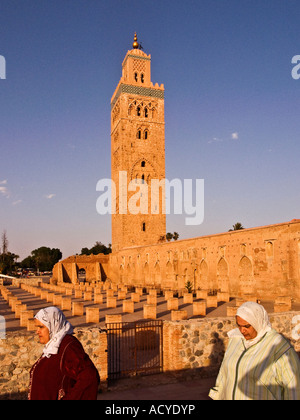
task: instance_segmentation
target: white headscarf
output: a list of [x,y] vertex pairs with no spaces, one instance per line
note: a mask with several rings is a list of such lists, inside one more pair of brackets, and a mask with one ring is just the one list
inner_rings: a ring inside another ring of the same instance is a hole
[[246,340],[237,327],[233,330],[229,331],[228,335],[231,339],[231,337],[241,336],[244,342],[245,347],[248,348],[255,344],[268,332],[272,329],[267,312],[266,311],[263,306],[254,302],[246,302],[239,307],[237,311],[237,316],[248,322],[256,331],[257,335],[254,339]]
[[50,340],[45,346],[43,350],[43,356],[48,358],[58,353],[60,345],[64,337],[68,334],[73,334],[73,328],[71,324],[66,320],[65,316],[61,310],[56,307],[49,307],[40,310],[35,316],[35,318],[48,328],[50,336]]

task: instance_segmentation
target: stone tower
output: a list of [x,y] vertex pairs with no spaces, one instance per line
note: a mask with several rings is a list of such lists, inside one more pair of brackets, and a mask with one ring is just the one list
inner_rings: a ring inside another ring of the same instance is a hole
[[[151,56],[144,53],[140,48],[135,34],[133,49],[128,51],[122,65],[122,77],[111,99],[111,156],[112,178],[116,187],[115,214],[112,214],[112,241],[113,253],[121,249],[136,246],[157,244],[166,233],[165,198],[164,188],[156,189],[154,194],[153,182],[160,181],[162,186],[165,179],[165,131],[164,108],[164,86],[151,83]],[[151,201],[151,195],[157,198]]]

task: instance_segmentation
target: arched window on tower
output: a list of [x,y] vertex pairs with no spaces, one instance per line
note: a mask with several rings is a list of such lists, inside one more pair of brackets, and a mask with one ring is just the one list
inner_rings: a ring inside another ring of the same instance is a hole
[[141,139],[142,135],[142,133],[141,129],[138,129],[137,134],[137,139]]
[[142,231],[145,232],[146,232],[146,225],[145,221],[142,225]]
[[144,130],[144,139],[147,140],[148,138],[148,130],[146,130],[148,129]]
[[141,73],[141,83],[144,83],[144,75],[145,74]]
[[144,113],[145,118],[148,118],[148,108],[146,107],[145,106]]
[[138,74],[136,71],[134,74],[134,78],[137,83],[138,80]]
[[137,108],[137,116],[141,116],[141,108],[139,105]]
[[141,167],[145,167],[146,165],[145,161],[142,161],[141,163]]

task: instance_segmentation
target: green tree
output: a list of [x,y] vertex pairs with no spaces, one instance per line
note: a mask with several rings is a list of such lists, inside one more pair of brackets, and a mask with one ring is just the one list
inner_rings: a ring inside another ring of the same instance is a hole
[[97,241],[93,247],[89,249],[90,248],[84,247],[86,248],[82,248],[80,256],[81,255],[91,255],[91,254],[95,255],[102,254],[107,255],[111,253],[112,252],[111,245],[110,243],[108,246],[108,247],[101,243],[102,242]]
[[0,254],[0,273],[5,275],[10,274],[14,271],[16,266],[17,260],[19,256],[15,254],[8,251],[8,240],[6,231],[4,229],[2,236],[2,240]]
[[233,226],[233,229],[229,229],[229,231],[232,231],[241,230],[245,229],[241,223],[239,221],[237,224],[236,222]]
[[179,238],[179,234],[176,232],[174,232],[173,237],[173,238],[176,242]]
[[169,232],[169,233],[166,234],[166,238],[169,243],[173,238],[173,234]]
[[30,252],[32,254],[20,263],[23,268],[34,268],[41,271],[52,271],[54,265],[62,258],[62,254],[60,250],[56,248],[52,249],[44,246]]

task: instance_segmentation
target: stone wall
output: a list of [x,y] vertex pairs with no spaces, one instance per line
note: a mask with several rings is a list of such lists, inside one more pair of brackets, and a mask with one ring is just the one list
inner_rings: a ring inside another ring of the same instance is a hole
[[[30,370],[33,365],[38,359],[42,353],[43,345],[39,344],[36,335],[31,332],[14,332],[12,333],[7,333],[6,339],[0,341],[0,399],[15,398],[26,398],[28,392],[29,376]],[[75,328],[75,335],[81,342],[85,350],[99,371],[101,379],[102,387],[106,388],[107,374],[107,355],[106,351],[107,347],[106,333],[98,328]]]
[[[212,318],[174,322],[164,321],[164,372],[172,371],[185,376],[189,374],[208,376],[216,374],[223,359],[224,353],[228,344],[227,332],[236,327],[234,316],[225,318]],[[279,314],[270,314],[270,320],[273,328],[282,334],[291,341],[297,351],[300,352],[300,339],[296,343],[292,338],[292,330],[296,327],[292,323],[292,319],[300,312],[288,312]]]
[[110,255],[109,276],[114,283],[128,285],[177,290],[183,290],[188,280],[192,285],[194,289],[217,290],[229,293],[231,297],[241,297],[247,294],[255,294],[259,299],[272,300],[279,296],[288,296],[299,302],[300,298],[300,220],[293,220],[291,222],[219,234],[155,245],[129,248]]
[[[171,322],[165,320],[163,330],[163,357],[164,372],[185,378],[192,376],[202,377],[216,375],[222,361],[228,342],[227,333],[230,329],[235,328],[235,317],[230,317]],[[0,399],[10,398],[25,398],[28,391],[29,375],[30,369],[41,354],[43,346],[37,343],[37,339],[33,333],[8,333],[6,340],[0,340]],[[105,389],[107,385],[107,337],[105,331],[98,328],[76,328],[75,333],[100,373],[102,388]],[[293,326],[292,319],[300,312],[289,312],[278,314],[270,314],[270,320],[273,327],[289,339],[295,347],[296,351],[300,352],[300,339],[296,342],[291,339]]]

